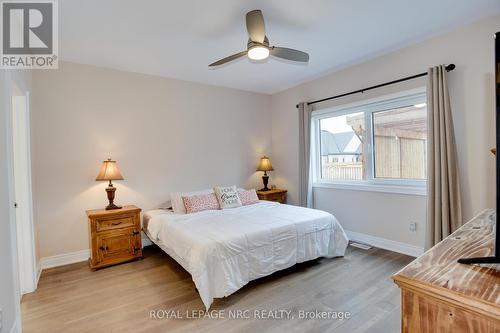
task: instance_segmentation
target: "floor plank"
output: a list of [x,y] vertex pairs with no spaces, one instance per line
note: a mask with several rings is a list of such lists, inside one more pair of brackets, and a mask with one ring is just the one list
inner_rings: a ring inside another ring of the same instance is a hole
[[[203,311],[204,307],[189,274],[171,258],[154,245],[144,249],[145,259],[96,271],[89,270],[87,263],[79,263],[47,270],[42,273],[37,291],[24,296],[21,302],[23,332],[241,332],[332,332],[345,333],[376,332],[400,332],[400,312],[399,291],[390,278],[393,274],[411,261],[411,257],[375,248],[367,250],[349,247],[345,257],[333,259],[320,259],[297,265],[291,268],[252,282],[228,298],[216,300],[211,309],[212,316],[219,314],[225,318],[184,318],[195,310]],[[342,320],[336,319],[298,319],[300,312],[317,310],[328,312],[339,311],[350,312],[351,318]],[[280,310],[289,311],[293,319],[259,319],[254,316],[261,311]],[[170,318],[156,319],[150,317],[150,310],[178,310],[183,319]],[[228,319],[230,311],[248,310],[249,319]]]

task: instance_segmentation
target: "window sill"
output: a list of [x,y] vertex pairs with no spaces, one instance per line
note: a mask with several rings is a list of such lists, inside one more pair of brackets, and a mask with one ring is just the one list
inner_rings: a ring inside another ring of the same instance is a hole
[[404,185],[382,184],[377,184],[365,182],[366,183],[351,183],[347,182],[343,183],[333,182],[317,182],[313,184],[313,188],[327,188],[345,190],[365,191],[372,192],[377,192],[397,194],[413,195],[422,196],[427,196],[427,188],[423,186],[410,186]]

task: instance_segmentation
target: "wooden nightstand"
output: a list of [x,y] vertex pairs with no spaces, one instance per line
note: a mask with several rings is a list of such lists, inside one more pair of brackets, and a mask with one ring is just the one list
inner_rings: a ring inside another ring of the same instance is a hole
[[283,204],[286,203],[287,191],[288,190],[278,189],[273,189],[275,190],[263,191],[256,191],[259,199],[262,200],[272,201],[279,202]]
[[124,206],[123,208],[114,210],[106,210],[102,209],[96,210],[89,210],[86,212],[89,219],[89,229],[91,256],[89,260],[90,269],[96,269],[133,260],[142,258],[142,251],[140,215],[141,209],[133,205],[131,206]]

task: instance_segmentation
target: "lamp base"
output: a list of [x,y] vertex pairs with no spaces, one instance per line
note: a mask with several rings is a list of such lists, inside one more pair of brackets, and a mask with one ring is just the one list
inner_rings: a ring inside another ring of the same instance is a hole
[[265,172],[263,177],[262,178],[264,186],[264,188],[262,189],[259,190],[261,191],[269,191],[268,185],[269,177],[266,172]]
[[106,206],[105,210],[110,210],[121,209],[122,207],[123,206],[118,206],[113,203],[111,204],[107,206]]
[[115,205],[114,202],[116,188],[112,185],[111,180],[109,184],[109,185],[106,189],[108,201],[109,201],[109,205],[104,209],[109,210],[120,209],[123,207]]

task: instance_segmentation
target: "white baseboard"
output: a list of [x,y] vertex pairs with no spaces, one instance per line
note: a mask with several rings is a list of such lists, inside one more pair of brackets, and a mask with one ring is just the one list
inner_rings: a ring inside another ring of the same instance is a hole
[[37,271],[36,282],[36,287],[37,287],[39,282],[42,271],[41,260],[37,263],[36,267]]
[[14,322],[10,331],[10,333],[19,333],[21,332],[21,328],[20,321],[21,323],[20,314],[17,314]]
[[[90,256],[90,249],[84,250],[48,257],[41,258],[40,262],[38,266],[37,285],[42,270],[66,265],[84,261],[88,260]],[[145,236],[142,240],[142,247],[148,246],[154,244]]]
[[143,248],[147,246],[153,245],[153,243],[148,237],[144,237],[143,239],[142,237],[142,246]]
[[387,250],[415,257],[417,257],[424,253],[424,248],[409,244],[391,240],[386,239],[374,236],[356,232],[345,230],[347,235],[350,240],[359,242],[363,243]]
[[61,266],[88,260],[91,252],[87,249],[84,250],[48,257],[41,258],[40,262],[41,270],[45,269]]

